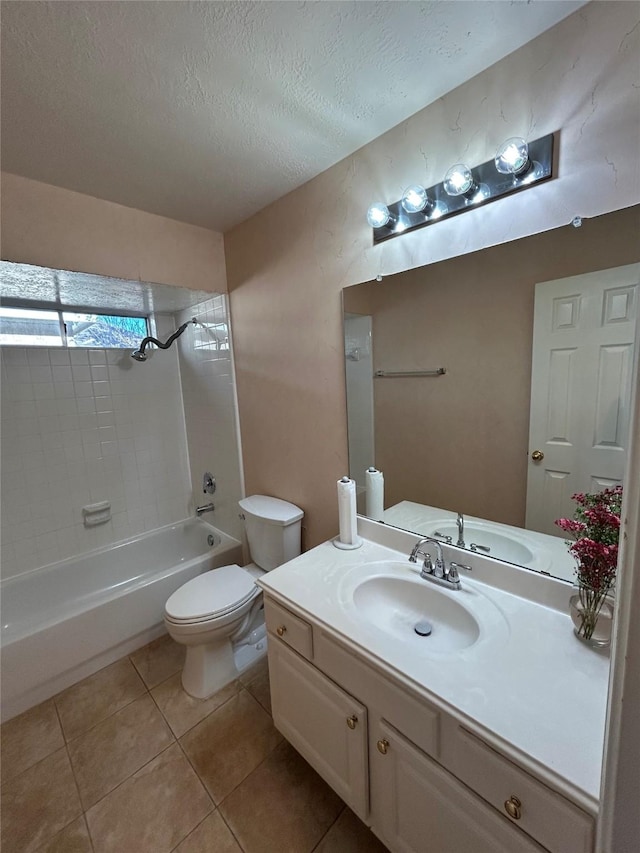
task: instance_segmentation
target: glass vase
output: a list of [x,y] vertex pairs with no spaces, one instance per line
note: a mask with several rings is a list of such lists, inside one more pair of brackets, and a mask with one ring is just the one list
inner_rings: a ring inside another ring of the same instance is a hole
[[612,599],[607,595],[607,591],[596,590],[584,585],[579,585],[577,593],[570,597],[570,614],[574,627],[574,633],[580,640],[593,647],[600,648],[609,646],[611,640],[612,624],[614,608]]

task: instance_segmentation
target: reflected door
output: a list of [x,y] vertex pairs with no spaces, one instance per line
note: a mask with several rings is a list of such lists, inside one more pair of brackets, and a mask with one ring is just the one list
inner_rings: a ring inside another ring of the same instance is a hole
[[638,309],[640,264],[536,284],[535,299],[526,520],[527,528],[554,535],[565,536],[553,522],[560,517],[572,517],[575,506],[570,497],[577,492],[594,492],[622,481],[626,463],[635,332]]

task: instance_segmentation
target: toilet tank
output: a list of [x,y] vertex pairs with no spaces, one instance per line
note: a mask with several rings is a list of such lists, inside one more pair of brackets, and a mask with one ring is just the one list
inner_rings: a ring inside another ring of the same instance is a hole
[[273,497],[261,495],[253,495],[238,501],[245,520],[245,527],[251,558],[262,569],[269,571],[299,555],[301,551],[301,521],[304,513],[300,508],[288,502]]

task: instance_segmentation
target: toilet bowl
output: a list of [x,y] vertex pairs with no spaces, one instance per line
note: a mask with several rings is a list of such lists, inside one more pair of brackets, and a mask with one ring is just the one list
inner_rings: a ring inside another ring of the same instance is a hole
[[[182,684],[186,692],[196,698],[206,698],[236,678],[242,670],[266,653],[266,636],[263,625],[261,592],[255,583],[254,573],[235,564],[214,569],[192,579],[171,595],[165,606],[164,621],[168,632],[175,641],[186,646],[186,657],[182,675]],[[300,554],[301,509],[289,503],[269,496],[254,495],[239,502],[245,524],[250,553],[258,570],[268,571]],[[253,644],[252,653],[246,654],[249,643]]]

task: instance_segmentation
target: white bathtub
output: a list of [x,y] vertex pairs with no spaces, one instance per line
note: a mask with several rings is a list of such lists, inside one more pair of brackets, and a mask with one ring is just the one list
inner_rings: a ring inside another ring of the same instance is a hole
[[[6,720],[44,700],[164,633],[163,611],[166,600],[180,585],[206,570],[231,563],[242,563],[241,543],[199,519],[187,519],[79,557],[55,563],[0,582],[1,607],[2,719]],[[216,544],[208,545],[207,537],[214,535]]]

